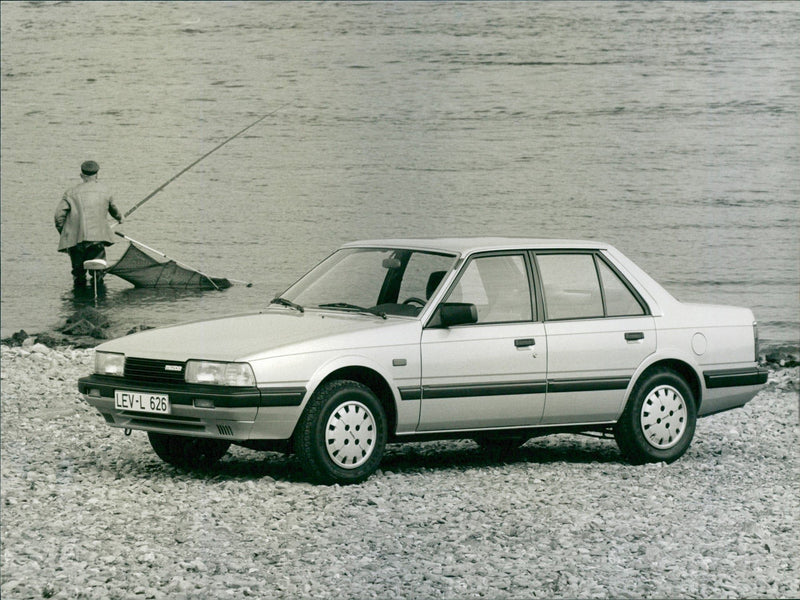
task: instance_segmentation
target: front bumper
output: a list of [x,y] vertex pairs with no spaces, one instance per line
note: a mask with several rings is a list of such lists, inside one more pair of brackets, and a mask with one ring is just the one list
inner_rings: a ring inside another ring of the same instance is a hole
[[[241,441],[256,439],[285,439],[289,437],[299,416],[299,407],[305,394],[305,388],[224,387],[193,384],[154,384],[109,376],[91,375],[78,380],[78,388],[85,401],[98,410],[108,424],[115,427],[173,434]],[[169,396],[171,408],[170,415],[119,409],[114,402],[115,390],[134,392],[165,394]]]

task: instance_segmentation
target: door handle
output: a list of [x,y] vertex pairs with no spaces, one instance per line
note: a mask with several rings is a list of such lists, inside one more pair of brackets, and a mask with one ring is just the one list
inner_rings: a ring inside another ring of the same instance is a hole
[[645,336],[643,332],[626,332],[624,335],[626,341],[634,341],[643,340]]
[[516,348],[524,348],[529,347],[535,345],[535,338],[522,338],[514,340],[514,344]]

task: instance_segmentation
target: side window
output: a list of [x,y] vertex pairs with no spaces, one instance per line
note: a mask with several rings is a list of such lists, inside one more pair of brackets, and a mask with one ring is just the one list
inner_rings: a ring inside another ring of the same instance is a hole
[[628,288],[611,268],[606,265],[602,260],[598,260],[599,269],[605,294],[607,315],[611,317],[616,316],[632,316],[645,314],[644,310],[630,290]]
[[593,255],[589,254],[538,254],[537,261],[542,281],[547,317],[549,319],[570,319],[600,317],[604,316],[602,297]]
[[478,312],[478,323],[496,323],[526,321],[532,320],[532,313],[528,274],[524,258],[520,255],[505,255],[501,256],[478,257],[472,260],[466,267],[458,282],[447,298],[447,302],[463,302],[475,304]]

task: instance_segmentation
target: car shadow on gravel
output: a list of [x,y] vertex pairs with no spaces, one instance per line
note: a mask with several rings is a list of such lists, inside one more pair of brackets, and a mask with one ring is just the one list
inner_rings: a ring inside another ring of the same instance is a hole
[[528,463],[539,464],[563,463],[567,464],[620,463],[624,462],[614,444],[598,442],[587,444],[579,440],[574,441],[565,439],[556,443],[531,441],[519,448],[500,455],[487,452],[471,442],[464,441],[444,445],[435,442],[432,448],[429,444],[404,444],[388,451],[381,464],[381,470],[399,473],[411,473],[423,470],[467,469],[516,465]]
[[[445,472],[528,464],[589,464],[593,463],[614,464],[625,464],[613,442],[581,439],[576,436],[559,436],[560,439],[549,438],[530,441],[522,447],[500,456],[485,451],[472,442],[463,440],[454,441],[411,443],[389,445],[379,468],[397,474],[409,474],[432,470]],[[295,456],[274,452],[262,452],[233,447],[229,453],[218,463],[207,469],[187,471],[158,462],[148,465],[128,466],[143,475],[152,476],[158,472],[166,477],[178,474],[196,479],[211,479],[219,481],[253,480],[267,478],[290,482],[309,482]]]
[[201,480],[230,481],[263,479],[267,477],[277,480],[301,482],[306,480],[301,468],[293,456],[275,452],[258,452],[233,447],[226,456],[219,462],[209,467],[189,470],[169,465],[159,461],[149,466],[141,465],[138,469],[141,473],[151,476],[157,471],[166,476],[181,476]]

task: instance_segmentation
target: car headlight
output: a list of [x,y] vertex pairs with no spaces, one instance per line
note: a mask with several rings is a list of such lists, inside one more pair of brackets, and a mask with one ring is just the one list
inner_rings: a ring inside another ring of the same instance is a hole
[[102,375],[109,375],[122,377],[124,375],[125,359],[125,354],[95,351],[95,373]]
[[192,360],[186,362],[185,379],[187,383],[192,383],[227,386],[255,386],[255,376],[249,363],[232,363]]

